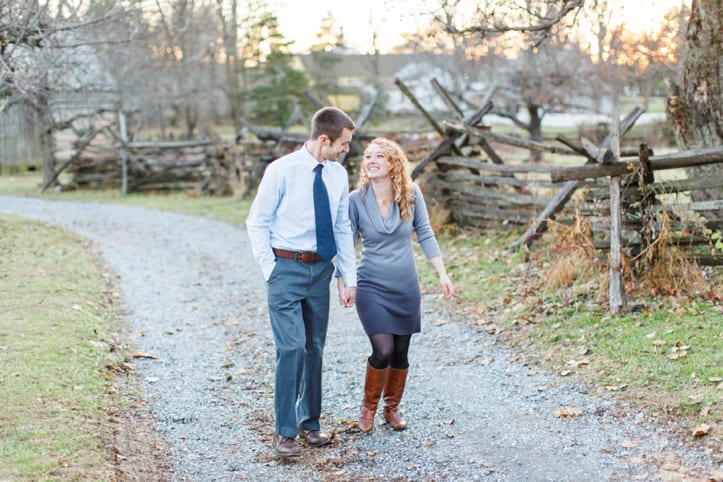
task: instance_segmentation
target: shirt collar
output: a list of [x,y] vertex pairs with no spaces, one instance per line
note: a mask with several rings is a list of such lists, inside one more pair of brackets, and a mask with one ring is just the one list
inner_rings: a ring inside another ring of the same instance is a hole
[[[307,143],[304,143],[302,151],[303,150],[305,158],[305,162],[309,163],[309,169],[313,171],[313,170],[320,162],[311,154],[307,147]],[[320,163],[323,165],[326,167],[329,161],[325,160]]]

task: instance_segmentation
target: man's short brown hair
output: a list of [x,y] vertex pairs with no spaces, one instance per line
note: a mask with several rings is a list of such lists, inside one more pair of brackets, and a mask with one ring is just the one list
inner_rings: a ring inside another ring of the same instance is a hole
[[342,110],[335,107],[325,107],[320,109],[313,115],[311,123],[311,139],[315,140],[321,135],[326,135],[332,143],[339,137],[344,129],[355,130],[356,128],[354,121]]

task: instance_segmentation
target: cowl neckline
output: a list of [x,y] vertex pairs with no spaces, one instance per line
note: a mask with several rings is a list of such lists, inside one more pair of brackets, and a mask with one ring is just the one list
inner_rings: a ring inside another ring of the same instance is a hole
[[374,191],[371,186],[367,186],[361,197],[364,206],[368,216],[377,232],[385,234],[392,234],[402,223],[398,206],[393,202],[390,207],[389,215],[385,220],[380,212]]

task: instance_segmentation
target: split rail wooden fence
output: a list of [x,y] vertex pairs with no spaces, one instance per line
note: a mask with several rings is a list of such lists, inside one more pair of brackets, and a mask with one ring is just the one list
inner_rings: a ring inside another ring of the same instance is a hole
[[[553,219],[565,222],[578,212],[592,220],[597,248],[608,249],[617,236],[612,230],[619,229],[624,247],[633,250],[646,245],[659,228],[660,216],[654,213],[672,213],[676,243],[700,247],[691,254],[702,264],[723,265],[720,251],[715,249],[710,234],[722,231],[723,200],[695,203],[687,201],[690,190],[723,187],[723,174],[703,179],[683,179],[672,181],[656,179],[655,172],[723,162],[723,147],[655,156],[644,144],[635,149],[620,147],[620,140],[632,127],[643,111],[637,107],[618,122],[613,117],[611,134],[597,145],[582,137],[578,141],[557,135],[555,144],[495,133],[482,120],[492,109],[493,88],[481,100],[481,106],[467,115],[435,80],[432,84],[452,113],[452,118],[439,122],[422,106],[402,81],[396,80],[397,85],[440,137],[438,144],[427,149],[423,158],[416,160],[412,176],[423,184],[428,197],[449,211],[451,220],[464,226],[481,227],[508,225],[526,226],[527,230],[510,248],[532,244]],[[301,120],[297,109],[281,131],[256,128],[246,123],[246,131],[254,133],[253,140],[241,134],[232,145],[222,141],[210,130],[204,140],[165,142],[134,142],[128,140],[123,114],[119,113],[115,123],[105,120],[84,131],[75,142],[73,153],[59,168],[48,189],[66,169],[71,177],[70,186],[93,188],[120,187],[124,192],[177,190],[195,190],[200,194],[223,195],[235,194],[250,195],[269,162],[303,143],[307,136],[290,132],[290,127]],[[513,149],[551,153],[566,160],[563,165],[528,162],[509,163],[505,160]],[[351,157],[359,156],[370,136],[362,128],[377,102],[374,98],[359,114]],[[347,161],[347,169],[353,174],[357,166]],[[611,187],[614,183],[619,189],[619,198]],[[310,96],[318,108],[322,103]],[[622,225],[614,226],[618,216]]]
[[[441,138],[437,147],[418,163],[411,175],[425,184],[425,193],[450,212],[451,219],[462,225],[482,228],[507,225],[527,226],[527,231],[509,247],[530,246],[552,220],[567,221],[578,212],[592,221],[596,248],[608,251],[619,235],[623,248],[634,254],[651,243],[661,228],[661,212],[672,219],[672,242],[690,248],[690,256],[702,265],[723,265],[723,254],[716,248],[712,235],[723,230],[723,200],[690,202],[690,191],[698,189],[723,188],[723,173],[704,179],[683,179],[671,181],[656,179],[655,172],[712,164],[723,165],[723,147],[688,151],[656,156],[642,143],[638,149],[620,148],[620,140],[633,126],[643,112],[637,107],[621,120],[612,119],[612,133],[598,145],[584,138],[576,141],[560,135],[555,138],[559,145],[493,133],[482,121],[484,115],[492,110],[491,90],[482,107],[467,118],[441,86],[434,85],[455,118],[437,123],[400,80],[397,84]],[[502,152],[513,148],[544,152],[571,157],[563,166],[541,163],[506,163]]]

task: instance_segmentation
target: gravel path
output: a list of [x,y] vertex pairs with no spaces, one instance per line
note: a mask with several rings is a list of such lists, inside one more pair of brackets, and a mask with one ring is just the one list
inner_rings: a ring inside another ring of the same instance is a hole
[[[245,231],[228,224],[148,209],[99,204],[60,202],[0,196],[0,212],[39,220],[65,228],[94,242],[110,268],[117,274],[133,350],[159,357],[134,362],[157,432],[170,446],[175,481],[294,480],[490,480],[533,481],[692,480],[668,475],[694,470],[721,471],[702,450],[680,445],[664,428],[616,403],[592,395],[570,382],[511,361],[513,355],[495,344],[495,337],[451,317],[435,297],[424,295],[423,333],[412,338],[410,381],[401,406],[411,427],[402,432],[393,432],[378,416],[375,431],[365,436],[352,427],[358,414],[368,342],[353,311],[333,306],[325,359],[323,427],[336,433],[332,445],[319,449],[306,449],[303,456],[293,461],[279,460],[271,450],[274,345],[267,319],[264,286],[260,271],[251,256]],[[579,411],[578,416],[559,417],[560,410]]]

